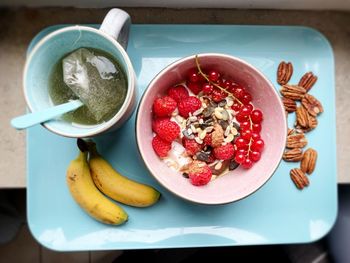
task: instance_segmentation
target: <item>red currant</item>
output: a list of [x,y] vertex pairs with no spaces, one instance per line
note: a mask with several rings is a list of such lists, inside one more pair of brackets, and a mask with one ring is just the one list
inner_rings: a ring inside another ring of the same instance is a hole
[[259,133],[257,133],[253,131],[251,134],[251,138],[254,140],[260,139],[261,138]]
[[245,158],[245,159],[241,164],[243,168],[248,169],[252,167],[253,163],[251,159],[247,158]]
[[242,153],[238,153],[234,156],[236,157],[234,158],[236,162],[240,164],[244,163],[244,162],[246,159],[246,155],[245,155]]
[[246,140],[249,141],[252,137],[252,131],[249,129],[245,129],[247,130],[242,130],[241,133],[241,137]]
[[263,113],[258,109],[254,109],[256,110],[253,110],[251,114],[251,118],[253,123],[261,123],[263,119]]
[[244,116],[249,116],[251,112],[251,109],[245,105],[243,106],[242,106],[240,110],[240,114],[242,114]]
[[232,87],[232,82],[228,80],[226,80],[223,82],[223,86],[226,90],[231,91]]
[[188,73],[188,80],[193,83],[195,83],[199,81],[200,79],[200,75],[197,70],[198,69],[191,69]]
[[223,87],[224,80],[221,78],[219,78],[215,83],[221,87]]
[[238,149],[236,153],[236,154],[240,154],[240,153],[244,155],[245,157],[248,153],[247,150],[243,149]]
[[261,156],[260,152],[256,151],[252,151],[251,153],[250,151],[250,159],[254,162],[256,162],[260,160]]
[[250,122],[248,121],[243,121],[245,122],[241,122],[240,125],[240,129],[242,130],[246,130],[250,129]]
[[214,88],[213,85],[209,84],[210,83],[205,83],[204,85],[203,83],[202,90],[204,94],[211,94]]
[[264,147],[264,141],[260,138],[258,139],[253,141],[251,146],[251,150],[253,151],[257,151],[261,152]]
[[201,84],[196,82],[189,82],[188,84],[187,82],[187,86],[196,96],[201,90]]
[[241,109],[242,105],[237,102],[234,102],[234,103],[231,107],[233,110],[237,112]]
[[236,116],[235,116],[237,121],[241,123],[242,122],[244,122],[248,120],[248,116],[246,115],[244,115],[239,112]]
[[220,76],[219,72],[215,71],[216,70],[211,70],[208,75],[209,80],[214,81],[212,82],[217,82]]
[[253,131],[257,133],[260,133],[262,128],[260,123],[253,123],[252,128]]
[[234,96],[238,98],[239,99],[241,99],[245,92],[243,88],[239,86],[233,91]]
[[250,103],[252,99],[251,95],[247,92],[245,92],[243,96],[241,98],[241,102],[246,105]]
[[246,149],[248,148],[248,144],[249,142],[242,137],[240,136],[235,139],[235,144],[238,150],[239,149]]
[[250,103],[249,103],[244,106],[249,107],[247,108],[251,110],[249,111],[253,111],[253,105]]
[[212,98],[215,102],[219,102],[223,100],[227,95],[227,93],[217,88],[214,88],[212,93],[211,96],[212,94]]

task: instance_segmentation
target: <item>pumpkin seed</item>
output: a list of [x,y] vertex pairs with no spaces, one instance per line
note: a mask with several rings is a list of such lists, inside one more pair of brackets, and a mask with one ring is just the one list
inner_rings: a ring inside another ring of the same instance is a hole
[[195,155],[197,156],[197,160],[203,161],[206,162],[209,160],[209,155],[207,153],[203,152],[199,152]]
[[230,160],[229,166],[229,170],[231,171],[235,169],[239,166],[239,164],[233,160]]
[[215,108],[219,105],[215,102],[216,101],[211,100],[210,101],[210,105]]
[[232,126],[238,131],[240,130],[240,125],[238,123],[234,122],[232,122]]
[[228,122],[227,122],[223,120],[220,120],[218,121],[219,125],[224,129],[222,130],[226,130],[229,125]]
[[219,102],[218,105],[218,106],[223,107],[227,104],[227,101],[225,100],[223,100]]
[[207,118],[211,116],[214,111],[214,108],[209,106],[208,108],[207,106],[207,108],[203,110],[203,114],[204,118]]
[[213,124],[213,118],[211,117],[207,119],[203,122]]
[[229,118],[229,113],[225,110],[222,111],[222,117],[223,115],[222,119],[224,120],[228,120]]
[[206,129],[206,128],[211,126],[211,124],[203,123],[198,126],[202,129]]
[[189,174],[184,172],[183,174],[182,174],[184,178],[189,178]]
[[195,136],[192,134],[192,130],[190,129],[184,129],[186,130],[182,130],[184,131],[182,132],[185,137],[189,139],[194,139]]

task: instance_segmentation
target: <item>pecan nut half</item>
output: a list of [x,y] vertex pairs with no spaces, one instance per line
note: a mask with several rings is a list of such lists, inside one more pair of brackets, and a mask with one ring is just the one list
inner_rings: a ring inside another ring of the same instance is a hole
[[217,147],[221,146],[221,145],[224,141],[224,133],[223,129],[219,124],[215,124],[214,127],[214,131],[212,133],[212,145],[213,147]]
[[298,86],[300,86],[306,89],[306,91],[309,91],[315,83],[317,80],[317,76],[315,76],[312,72],[308,72],[303,75],[298,84]]
[[296,116],[297,124],[304,128],[308,128],[309,126],[309,115],[307,111],[303,106],[298,106],[296,110]]
[[302,148],[306,146],[307,144],[307,140],[304,134],[302,133],[297,133],[287,136],[287,138],[286,147],[290,149],[297,148]]
[[285,61],[282,61],[279,65],[277,71],[277,81],[280,85],[284,85],[287,84],[291,77],[293,73],[293,68],[292,63],[288,62],[287,64]]
[[294,100],[301,100],[304,96],[306,92],[305,88],[301,87],[302,86],[292,85],[283,85],[281,90],[280,91],[281,94],[286,98],[288,98]]
[[319,114],[323,112],[323,107],[320,101],[319,101],[313,96],[309,94],[305,94],[305,95],[301,101],[302,104],[308,112],[311,115],[315,117]]
[[296,162],[300,161],[303,157],[303,153],[302,149],[298,148],[293,148],[295,149],[287,150],[285,151],[282,158],[283,158],[284,161],[291,162]]
[[295,100],[290,99],[288,98],[282,97],[282,101],[284,105],[285,110],[289,113],[294,112],[296,111],[297,105],[295,101]]
[[305,152],[301,161],[300,167],[303,172],[308,174],[312,174],[316,166],[317,156],[317,151],[311,148],[308,148]]
[[295,168],[290,171],[290,176],[292,180],[298,189],[302,190],[303,188],[308,186],[309,185],[309,181],[307,177],[304,172],[300,169],[299,168]]
[[318,122],[316,118],[312,116],[309,115],[309,120],[308,118],[309,124],[308,122],[308,127],[304,127],[300,126],[297,122],[296,128],[296,131],[300,133],[306,133],[316,128],[318,124]]
[[304,106],[301,106],[297,108],[296,113],[296,120],[297,118],[296,124],[296,128],[301,130],[304,132],[308,132],[312,130],[317,127],[318,123],[317,119],[313,116],[312,117]]

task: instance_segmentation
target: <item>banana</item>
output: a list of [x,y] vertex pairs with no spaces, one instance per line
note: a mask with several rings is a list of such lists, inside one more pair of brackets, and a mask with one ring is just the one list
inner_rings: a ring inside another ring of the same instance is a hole
[[97,151],[95,143],[91,142],[88,142],[90,155],[89,162],[91,174],[94,182],[97,187],[102,192],[106,195],[115,200],[124,204],[137,207],[147,207],[152,205],[158,201],[160,194],[157,190],[150,186],[143,184],[137,182],[127,178],[122,175],[115,170]]
[[71,162],[67,170],[66,180],[71,194],[74,199],[79,205],[82,208],[92,217],[99,221],[107,224],[118,225],[128,221],[128,214],[119,206],[110,200],[97,189],[93,182],[87,160],[87,152],[80,152],[77,158]]

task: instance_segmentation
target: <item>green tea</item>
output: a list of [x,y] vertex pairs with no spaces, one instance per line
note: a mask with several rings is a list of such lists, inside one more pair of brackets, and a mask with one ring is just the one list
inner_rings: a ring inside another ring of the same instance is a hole
[[54,66],[49,78],[49,94],[52,101],[55,105],[64,103],[73,100],[79,99],[85,104],[76,110],[63,115],[62,119],[69,122],[87,125],[92,125],[101,123],[109,120],[119,111],[125,99],[127,92],[127,80],[126,75],[122,68],[115,58],[106,52],[98,49],[88,48],[82,48],[66,55],[59,60]]

